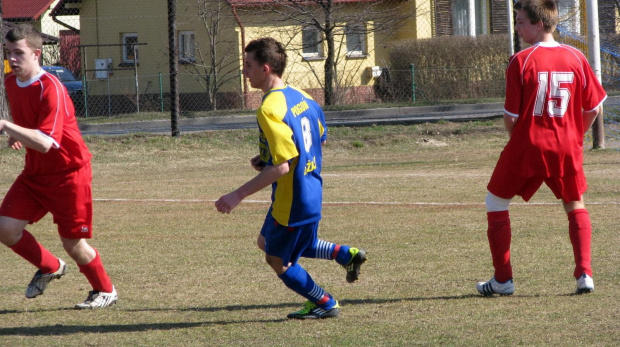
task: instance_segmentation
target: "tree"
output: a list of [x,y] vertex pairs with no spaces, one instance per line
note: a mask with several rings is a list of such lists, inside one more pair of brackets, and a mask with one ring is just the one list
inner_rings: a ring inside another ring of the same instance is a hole
[[222,22],[230,18],[224,15],[230,13],[230,9],[224,0],[200,0],[188,12],[197,13],[206,34],[207,40],[203,41],[194,40],[193,35],[185,38],[187,42],[180,42],[185,48],[186,52],[195,52],[183,57],[182,65],[183,69],[192,75],[206,92],[209,110],[218,110],[218,93],[222,87],[231,81],[239,78],[239,55],[235,41],[222,31]]
[[[6,99],[6,95],[4,85],[4,59],[5,61],[4,54],[4,50],[0,50],[0,59],[2,62],[2,67],[0,73],[0,119],[10,119],[10,116]],[[3,26],[4,24],[2,6],[2,0],[0,0],[0,33],[4,33]]]
[[[275,14],[279,23],[284,25],[293,24],[300,30],[288,33],[291,38],[296,35],[303,35],[302,30],[309,28],[315,29],[319,34],[316,43],[326,45],[322,75],[324,80],[318,80],[324,91],[325,105],[334,105],[341,96],[340,90],[344,90],[353,76],[345,71],[355,71],[355,65],[361,66],[360,61],[347,60],[344,64],[342,61],[351,47],[347,47],[346,36],[352,32],[366,36],[371,33],[378,33],[393,30],[410,18],[416,16],[416,11],[403,10],[409,6],[406,1],[393,0],[262,0],[259,7],[246,8],[247,13],[255,14],[260,11],[266,14]],[[292,49],[300,55],[305,47],[301,46],[295,47],[288,45],[287,50]],[[308,63],[313,75],[318,78],[321,74]],[[368,47],[367,53],[372,52],[372,47]],[[342,69],[348,65],[348,69]]]

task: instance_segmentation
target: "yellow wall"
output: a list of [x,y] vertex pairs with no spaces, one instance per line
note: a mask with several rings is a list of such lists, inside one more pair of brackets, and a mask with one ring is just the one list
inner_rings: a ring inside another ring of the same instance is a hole
[[[260,14],[260,19],[246,15],[241,16],[243,22],[252,25],[245,27],[246,39],[246,44],[257,38],[269,36],[283,43],[287,50],[288,60],[287,68],[283,76],[285,82],[303,89],[319,89],[323,87],[324,79],[324,66],[327,53],[327,45],[323,42],[323,59],[305,59],[301,54],[302,40],[301,27],[297,25],[286,25],[275,27],[264,25],[260,26],[255,23],[278,23],[277,16]],[[337,85],[342,87],[365,86],[374,84],[369,68],[376,65],[375,56],[375,37],[371,31],[366,37],[366,49],[367,55],[363,57],[346,57],[346,40],[343,34],[346,23],[337,23],[339,34],[336,35],[337,69]],[[373,26],[370,22],[367,26]]]
[[[120,44],[122,33],[137,33],[139,42],[148,44],[144,46],[138,46],[139,56],[139,88],[141,92],[155,93],[159,91],[159,72],[163,74],[163,89],[168,92],[169,88],[167,9],[165,1],[139,0],[84,0],[80,7],[81,33],[81,45],[91,45]],[[251,39],[267,35],[275,37],[289,47],[289,64],[284,77],[287,82],[306,89],[322,88],[324,59],[307,61],[294,51],[301,48],[301,27],[288,23],[278,24],[277,29],[272,23],[283,23],[275,16],[257,15],[251,10],[240,13],[241,22],[245,27],[246,45]],[[375,57],[385,55],[386,47],[383,42],[378,45],[372,32],[366,38],[366,46],[367,56],[360,58],[346,58],[346,43],[342,34],[339,39],[344,48],[338,48],[338,78],[340,86],[370,86],[375,83],[371,75],[371,67],[380,64]],[[222,91],[240,91],[242,87],[242,79],[240,75],[242,53],[240,29],[230,11],[227,7],[223,13],[220,52],[233,46],[234,54],[229,61],[238,60],[236,75]],[[196,0],[177,0],[177,31],[194,31],[196,46],[205,46],[208,39],[204,25],[197,14]],[[119,65],[122,61],[122,49],[119,45],[107,47],[88,47],[84,49],[86,59],[83,69],[93,70],[96,58],[112,58],[114,69],[125,68]],[[130,65],[128,71],[114,71],[112,77],[114,81],[110,93],[132,96],[135,92],[134,71]],[[205,91],[186,70],[192,66],[180,65],[179,76],[181,93],[197,93]],[[87,80],[93,80],[89,85],[89,94],[94,95],[104,95],[108,93],[108,80],[95,80],[95,71],[86,71]],[[408,31],[402,31],[402,35],[409,35]],[[415,25],[422,25],[418,20]]]
[[[124,66],[122,58],[122,35],[126,33],[137,33],[139,43],[147,43],[138,47],[138,64],[139,88],[142,93],[157,93],[159,89],[159,72],[163,75],[163,91],[169,91],[168,31],[167,6],[166,1],[136,0],[85,0],[80,9],[81,31],[81,45],[118,45],[113,46],[85,47],[84,51],[86,58],[83,70],[95,70],[95,59],[112,58],[114,71],[111,77],[114,81],[111,94],[125,94],[129,96],[135,94],[134,66]],[[178,0],[177,5],[177,31],[194,31],[196,45],[208,42],[204,26],[197,15],[196,0]],[[182,93],[201,92],[202,88],[185,69],[190,67],[181,65],[179,69],[179,79]],[[90,83],[89,90],[90,95],[107,94],[108,80],[96,80],[94,71],[86,71],[87,80],[94,80]],[[223,29],[221,36],[223,41],[238,41],[230,13],[226,11],[222,25]],[[234,88],[239,88],[240,78],[234,81]],[[238,48],[233,56],[238,56]],[[234,89],[231,84],[228,90]]]

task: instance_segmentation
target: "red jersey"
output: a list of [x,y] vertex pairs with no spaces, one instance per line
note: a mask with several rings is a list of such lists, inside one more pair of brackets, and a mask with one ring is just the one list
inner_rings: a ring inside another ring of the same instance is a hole
[[583,136],[585,131],[583,121],[582,110],[591,111],[599,107],[606,98],[606,94],[584,55],[574,47],[553,42],[537,44],[517,53],[511,57],[506,72],[506,88],[505,113],[518,119],[513,129],[512,135],[501,156],[498,165],[508,166],[511,171],[526,177],[536,176],[557,177],[573,174],[583,169]]
[[59,173],[73,170],[81,167],[90,161],[91,154],[83,140],[77,124],[73,104],[64,85],[54,76],[42,70],[39,74],[27,82],[20,82],[13,73],[5,78],[6,92],[14,124],[27,128],[36,130],[53,140],[53,146],[46,154],[27,148],[26,155],[24,173],[34,175]]

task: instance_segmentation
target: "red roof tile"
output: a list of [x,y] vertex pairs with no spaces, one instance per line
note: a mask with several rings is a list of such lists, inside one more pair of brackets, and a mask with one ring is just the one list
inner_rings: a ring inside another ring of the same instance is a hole
[[52,4],[55,0],[3,0],[2,2],[3,18],[9,20],[14,19],[35,20],[39,20],[45,11],[49,9]]

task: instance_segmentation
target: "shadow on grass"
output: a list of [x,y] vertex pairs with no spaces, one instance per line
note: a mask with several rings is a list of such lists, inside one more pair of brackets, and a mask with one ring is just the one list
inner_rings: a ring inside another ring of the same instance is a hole
[[274,323],[288,321],[287,319],[268,319],[262,320],[257,320],[218,321],[196,322],[170,323],[152,323],[130,324],[125,325],[117,324],[99,325],[95,326],[79,325],[53,325],[33,327],[0,328],[0,336],[14,335],[25,336],[52,336],[69,335],[83,333],[122,333],[141,332],[159,330],[168,330],[183,329],[207,326],[255,323]]
[[[218,307],[197,307],[175,308],[154,308],[132,309],[127,309],[128,312],[175,311],[218,312],[223,311],[239,311],[258,310],[284,308],[299,308],[302,303],[282,303],[278,304],[243,305],[233,305]],[[385,304],[412,301],[424,301],[447,300],[454,300],[475,298],[482,297],[479,295],[468,294],[464,295],[454,296],[432,297],[402,298],[384,299],[346,299],[338,300],[341,306],[352,305],[377,304]]]
[[[173,330],[207,326],[258,323],[278,323],[290,321],[282,317],[281,319],[261,319],[233,320],[227,321],[223,320],[199,322],[167,323],[149,323],[120,325],[114,324],[92,326],[86,325],[63,325],[59,324],[46,326],[26,327],[0,328],[0,336],[16,335],[21,336],[50,336],[69,335],[83,333],[110,333],[139,332],[155,330]],[[121,309],[121,311],[132,312],[177,311],[213,312],[228,311],[242,311],[281,308],[298,308],[300,303],[281,303],[279,304],[247,305],[234,305],[218,307],[158,308],[130,309]],[[465,295],[447,296],[382,299],[350,299],[338,300],[342,306],[351,305],[365,305],[386,304],[404,302],[448,300],[462,300],[475,298],[490,299],[499,297],[485,297],[475,294],[463,294]],[[0,316],[6,314],[20,314],[26,312],[17,310],[0,310]],[[542,295],[515,295],[511,297],[524,298],[538,297]],[[65,308],[42,310],[40,311],[73,311],[73,309]],[[36,311],[27,311],[31,313]]]

